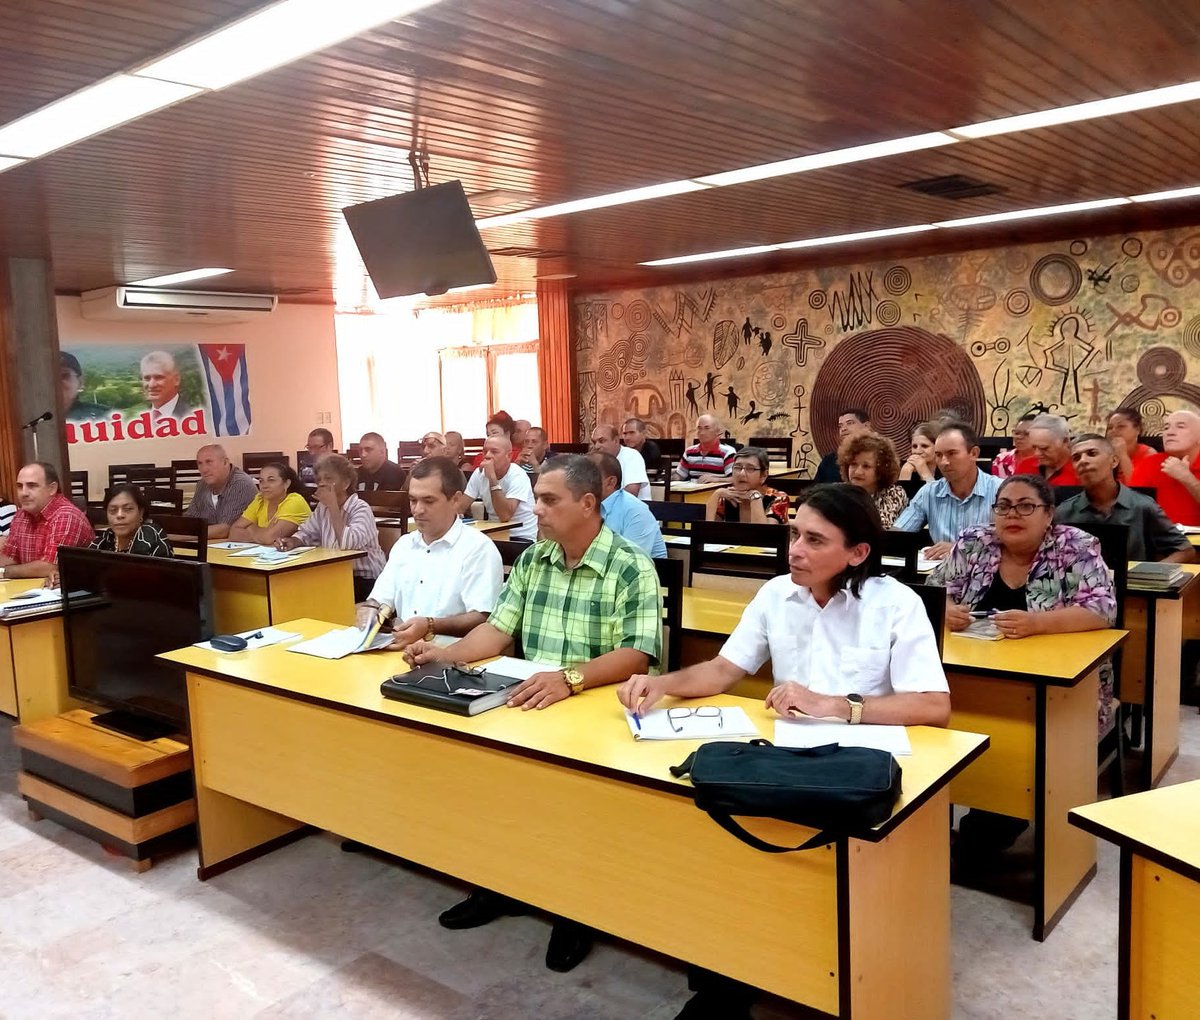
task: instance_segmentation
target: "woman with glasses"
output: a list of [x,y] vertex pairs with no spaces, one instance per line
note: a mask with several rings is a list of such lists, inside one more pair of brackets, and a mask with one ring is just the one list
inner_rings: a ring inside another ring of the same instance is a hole
[[1012,477],[1017,462],[1033,455],[1033,451],[1030,439],[1030,429],[1032,421],[1038,416],[1032,412],[1022,416],[1013,427],[1013,448],[1003,450],[993,459],[991,473],[998,477]]
[[765,484],[769,471],[769,454],[764,448],[746,446],[737,452],[732,469],[732,484],[715,490],[707,501],[706,520],[713,521],[770,524],[786,524],[790,508],[790,496]]
[[1102,558],[1098,539],[1078,529],[1053,523],[1055,503],[1050,486],[1040,476],[1020,475],[1006,479],[999,488],[993,507],[993,523],[967,528],[930,576],[930,583],[945,586],[948,596],[946,620],[951,631],[963,630],[971,623],[971,612],[994,611],[991,620],[1004,637],[1021,638],[1036,634],[1075,632],[1110,627],[1116,616],[1116,602],[1111,578]]
[[861,432],[850,436],[844,441],[838,451],[838,462],[843,480],[865,490],[873,500],[884,528],[891,528],[898,516],[908,503],[907,493],[896,482],[900,467],[896,451],[890,439],[872,432]]

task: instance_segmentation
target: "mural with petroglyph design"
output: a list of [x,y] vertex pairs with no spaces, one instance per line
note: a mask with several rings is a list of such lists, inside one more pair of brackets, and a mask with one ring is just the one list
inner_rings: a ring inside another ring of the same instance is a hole
[[1031,409],[1065,414],[1077,430],[1102,430],[1106,413],[1122,403],[1140,407],[1148,434],[1160,431],[1163,414],[1185,406],[1200,410],[1200,229],[1113,236],[732,279],[693,285],[579,295],[575,300],[573,324],[580,392],[581,436],[598,421],[619,425],[629,414],[643,417],[654,436],[689,436],[698,413],[715,412],[735,437],[792,436],[797,467],[814,467],[820,454],[834,448],[836,411],[845,406],[865,406],[878,430],[892,438],[904,456],[912,427],[943,407],[953,407],[985,435],[1010,435],[1012,422]]

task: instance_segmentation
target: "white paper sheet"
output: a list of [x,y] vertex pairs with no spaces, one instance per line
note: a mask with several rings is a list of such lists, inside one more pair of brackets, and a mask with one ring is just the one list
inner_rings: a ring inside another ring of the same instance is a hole
[[[927,573],[931,571],[938,565],[940,561],[928,559],[918,555],[916,566],[918,573]],[[904,558],[899,556],[883,556],[881,559],[882,565],[890,567],[904,567]]]
[[491,674],[515,679],[523,681],[537,673],[558,670],[560,666],[553,664],[539,663],[508,656],[502,656],[490,662],[483,664],[484,671]]
[[[247,641],[247,650],[264,647],[290,640],[299,639],[302,635],[295,632],[290,632],[271,627],[265,627],[242,632],[238,635]],[[224,651],[220,649],[215,649],[209,641],[197,643],[193,646],[212,651]]]
[[267,562],[282,562],[294,558],[315,548],[310,546],[300,546],[285,552],[268,545],[249,545],[231,553],[231,558],[250,557],[255,557]]
[[210,549],[231,550],[238,550],[252,548],[260,548],[255,543],[235,541],[222,541],[218,542],[211,542],[207,544]]
[[304,641],[289,647],[288,651],[311,655],[327,659],[339,659],[359,651],[372,651],[387,647],[391,643],[392,634],[384,632],[377,634],[374,640],[365,648],[359,648],[366,632],[353,627],[331,630],[318,637]]
[[626,710],[626,721],[634,738],[638,740],[672,740],[729,739],[761,736],[744,709],[737,707],[720,707],[720,717],[698,716],[694,714],[669,717],[669,709],[653,709],[636,719]]
[[774,731],[775,746],[805,748],[836,744],[846,747],[864,747],[880,749],[899,756],[912,755],[912,750],[906,728],[902,726],[864,724],[851,726],[848,722],[812,718],[776,719]]

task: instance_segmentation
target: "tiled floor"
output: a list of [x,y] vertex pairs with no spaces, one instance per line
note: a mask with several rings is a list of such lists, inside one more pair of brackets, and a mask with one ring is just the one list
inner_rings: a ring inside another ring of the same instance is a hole
[[[449,932],[436,925],[436,913],[460,898],[461,886],[439,876],[369,856],[344,854],[331,836],[311,837],[205,884],[197,881],[192,853],[165,860],[140,876],[87,840],[48,822],[32,823],[15,791],[16,759],[8,721],[0,721],[0,1018],[46,1020],[57,1017],[186,1018],[296,1017],[471,1018],[671,1018],[687,998],[682,966],[623,943],[604,942],[572,974],[553,974],[542,965],[549,924],[537,916],[506,918],[475,931]],[[1116,974],[1117,854],[1101,843],[1098,875],[1045,944],[1029,938],[1030,910],[981,893],[953,888],[956,1018],[1047,1017],[1099,1020],[1115,1015]],[[1183,709],[1181,754],[1166,781],[1200,779],[1200,718],[1194,709]],[[755,1008],[759,1017],[786,1017],[795,1012],[774,999]]]

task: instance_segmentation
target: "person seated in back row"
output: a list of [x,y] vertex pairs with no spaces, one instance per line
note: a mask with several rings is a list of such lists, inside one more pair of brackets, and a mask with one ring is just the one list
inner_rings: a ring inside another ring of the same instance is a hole
[[1168,517],[1177,524],[1192,526],[1200,525],[1200,414],[1184,410],[1169,413],[1164,420],[1163,439],[1163,452],[1146,456],[1137,461],[1130,480],[1130,485],[1154,487],[1157,501]]
[[47,462],[34,462],[21,468],[17,476],[17,499],[20,509],[15,513],[9,532],[0,548],[0,579],[47,578],[56,570],[58,546],[87,546],[94,537],[94,531],[86,516],[60,490],[59,476],[55,467]]
[[537,521],[534,515],[533,492],[528,475],[513,463],[511,443],[503,434],[485,439],[482,464],[473,472],[463,493],[456,497],[456,506],[460,514],[469,514],[472,502],[477,499],[481,501],[490,519],[515,523],[510,535],[515,540],[533,541],[537,535]]
[[1039,474],[1054,486],[1074,486],[1079,484],[1071,462],[1070,428],[1066,419],[1062,416],[1050,414],[1040,414],[1030,422],[1029,439],[1032,455],[1015,463],[1013,475]]
[[601,509],[605,525],[628,542],[655,559],[666,559],[667,551],[659,523],[644,502],[621,487],[622,475],[620,462],[610,454],[601,452],[593,452],[587,455],[600,471],[602,484]]
[[201,447],[197,452],[196,459],[200,480],[195,489],[192,500],[183,515],[203,519],[208,526],[209,541],[229,538],[230,526],[239,520],[258,492],[255,483],[248,474],[232,464],[224,448],[216,443]]
[[461,470],[450,457],[431,457],[418,462],[409,476],[410,510],[415,530],[401,537],[391,548],[387,563],[367,598],[356,606],[356,625],[367,627],[375,617],[394,618],[392,649],[402,649],[420,640],[432,641],[437,634],[461,637],[486,620],[495,605],[504,578],[500,551],[492,540],[460,520],[455,504],[466,484]]
[[[803,494],[791,525],[792,540],[788,553],[789,574],[764,583],[716,658],[662,676],[636,675],[617,688],[617,697],[628,712],[645,713],[666,697],[702,698],[724,693],[771,660],[774,683],[765,705],[782,716],[836,717],[855,723],[946,726],[950,715],[950,696],[933,629],[919,595],[884,572],[880,560],[883,531],[874,503],[862,489],[847,484],[815,485]],[[699,968],[689,968],[689,986],[695,993],[678,1018],[748,1019],[755,989]]]
[[1055,513],[1055,523],[1068,525],[1107,524],[1127,526],[1128,530],[1128,559],[1135,561],[1169,561],[1183,563],[1196,562],[1195,549],[1152,499],[1120,483],[1116,476],[1120,466],[1120,459],[1111,441],[1100,434],[1090,433],[1077,437],[1071,445],[1073,468],[1085,490],[1059,504]]
[[299,477],[286,462],[276,462],[262,466],[258,481],[259,491],[237,520],[229,527],[229,540],[251,542],[264,545],[274,544],[278,539],[291,536],[311,515],[310,505],[302,493]]
[[703,481],[718,480],[731,474],[735,451],[734,447],[721,442],[721,429],[714,414],[702,414],[697,418],[695,428],[698,443],[687,447],[675,470],[675,476],[680,480]]
[[622,488],[637,498],[648,501],[651,497],[651,489],[645,463],[640,454],[629,448],[621,445],[618,431],[613,425],[599,424],[592,431],[590,452],[606,453],[616,458],[622,469],[621,482]]
[[787,524],[791,503],[787,494],[766,485],[769,469],[769,454],[764,448],[744,447],[736,452],[732,468],[732,481],[730,485],[715,490],[706,501],[706,520],[734,523]]
[[899,461],[895,448],[890,439],[870,431],[854,433],[843,442],[838,451],[838,462],[844,480],[863,489],[871,496],[885,528],[891,528],[900,512],[907,506],[908,498],[904,489],[896,483],[899,470]]
[[[160,527],[151,520],[149,501],[141,488],[131,483],[121,483],[106,490],[104,504],[108,525],[90,544],[90,549],[156,557],[173,557],[174,554],[167,536]],[[49,587],[57,587],[53,582]]]
[[360,438],[360,452],[361,462],[358,470],[357,491],[402,491],[405,486],[405,471],[397,464],[388,459],[386,441],[378,432],[368,432]]

